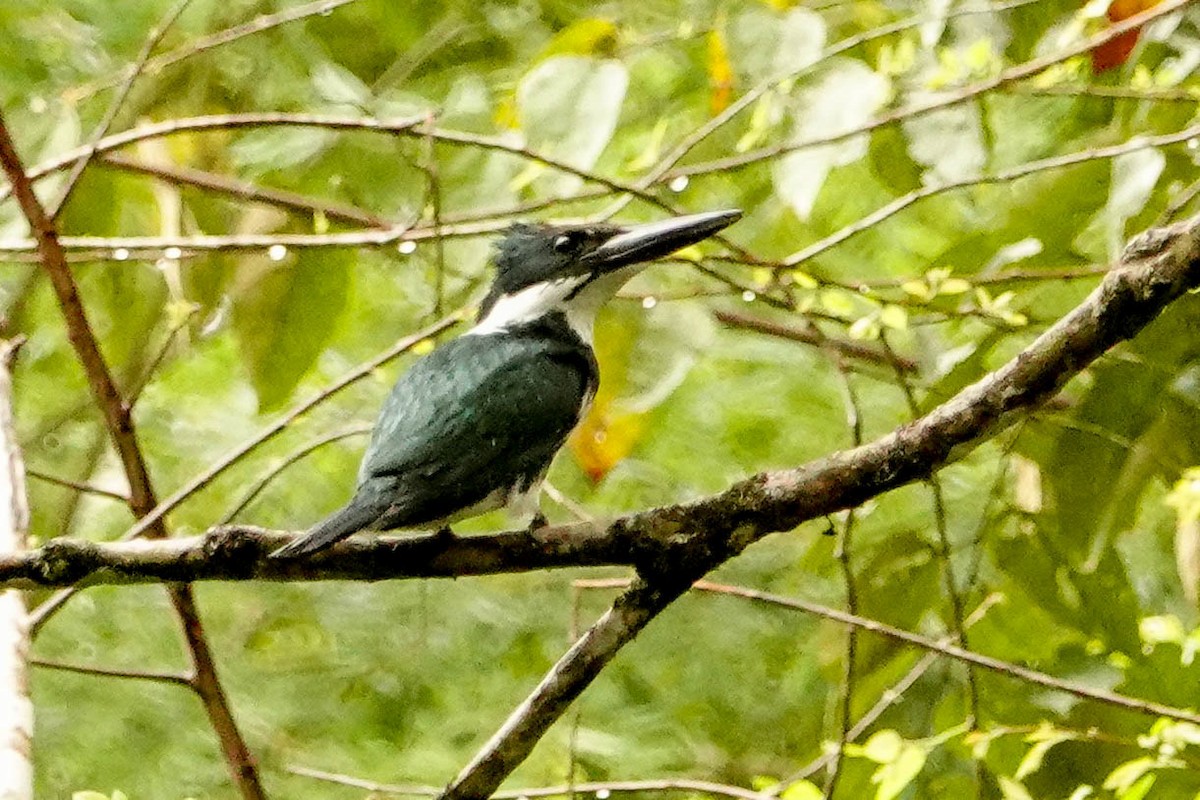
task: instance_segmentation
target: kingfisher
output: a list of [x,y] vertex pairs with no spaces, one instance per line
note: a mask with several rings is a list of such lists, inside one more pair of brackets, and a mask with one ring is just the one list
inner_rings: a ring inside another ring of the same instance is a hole
[[596,311],[651,261],[714,235],[742,217],[739,210],[721,210],[630,226],[607,223],[570,225],[516,223],[496,245],[494,281],[481,304],[474,327],[420,359],[398,379],[382,409],[360,467],[356,492],[347,504],[274,553],[272,558],[289,558],[313,554],[354,533],[404,529],[438,530],[448,535],[450,523],[503,507],[532,520],[531,527],[546,524],[538,509],[540,487],[553,458],[586,413],[601,379],[592,346]]

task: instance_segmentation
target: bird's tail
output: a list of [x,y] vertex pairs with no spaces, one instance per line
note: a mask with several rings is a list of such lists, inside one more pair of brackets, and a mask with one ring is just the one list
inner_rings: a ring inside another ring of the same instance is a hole
[[308,555],[323,549],[344,538],[369,526],[379,518],[381,510],[372,504],[362,503],[357,497],[348,504],[317,524],[304,534],[270,554],[271,559],[286,559]]

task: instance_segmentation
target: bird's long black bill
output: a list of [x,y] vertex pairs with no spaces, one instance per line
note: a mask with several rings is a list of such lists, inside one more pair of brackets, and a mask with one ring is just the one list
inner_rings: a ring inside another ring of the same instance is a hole
[[742,217],[742,212],[738,208],[697,214],[633,226],[625,229],[611,237],[590,254],[589,259],[594,261],[599,269],[606,272],[632,264],[653,260],[708,238],[732,224]]

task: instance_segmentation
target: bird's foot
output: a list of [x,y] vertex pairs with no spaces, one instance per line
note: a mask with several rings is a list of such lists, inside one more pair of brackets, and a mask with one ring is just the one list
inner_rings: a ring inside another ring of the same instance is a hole
[[434,540],[444,544],[448,544],[454,541],[458,538],[449,525],[444,525],[435,532],[433,536]]
[[529,524],[528,529],[529,532],[533,532],[548,526],[548,521],[545,515],[541,511],[537,511],[533,516]]

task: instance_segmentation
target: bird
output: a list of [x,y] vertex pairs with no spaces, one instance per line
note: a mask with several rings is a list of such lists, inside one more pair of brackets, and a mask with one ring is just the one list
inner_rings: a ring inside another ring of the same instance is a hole
[[494,256],[495,278],[480,305],[474,326],[416,361],[396,382],[382,408],[361,464],[356,490],[348,503],[270,555],[284,560],[314,554],[355,533],[400,529],[433,530],[453,536],[449,524],[502,507],[533,520],[530,529],[546,523],[538,508],[540,486],[557,451],[586,413],[600,383],[599,367],[593,349],[594,319],[599,308],[651,261],[708,238],[740,219],[741,210],[731,209],[676,217],[638,225],[515,223],[497,243]]

